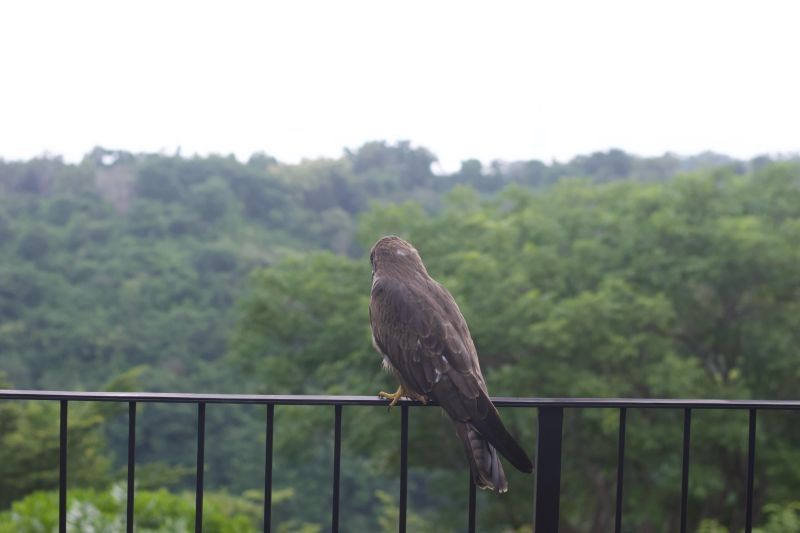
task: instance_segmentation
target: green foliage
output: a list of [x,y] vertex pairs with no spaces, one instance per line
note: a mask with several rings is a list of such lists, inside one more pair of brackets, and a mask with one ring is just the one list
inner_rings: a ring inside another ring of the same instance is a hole
[[765,506],[764,511],[767,518],[763,527],[759,528],[754,528],[754,532],[759,533],[772,533],[793,532],[800,531],[800,502],[795,501],[782,505],[776,504],[772,504]]
[[[764,526],[752,528],[754,533],[787,533],[800,531],[800,502],[795,501],[784,504],[769,504],[764,507],[764,513],[765,517]],[[731,531],[714,518],[701,521],[697,529],[698,533],[728,533]]]
[[[376,491],[376,496],[383,506],[381,513],[378,519],[380,530],[386,533],[394,532],[397,528],[397,524],[399,519],[399,507],[394,504],[394,497],[383,491]],[[417,514],[412,511],[407,510],[406,519],[406,526],[408,531],[434,531],[433,524],[424,520]]]
[[[233,342],[233,353],[262,384],[263,389],[272,393],[307,393],[321,391],[342,394],[364,383],[349,379],[347,368],[369,368],[375,357],[369,343],[370,335],[367,311],[368,294],[362,288],[369,283],[370,266],[328,253],[319,253],[285,260],[273,268],[255,273],[253,280],[253,289],[242,303],[245,320],[239,321],[239,328]],[[336,349],[337,357],[331,358],[332,349]]]
[[[67,528],[79,531],[102,531],[110,533],[126,531],[126,491],[121,485],[115,485],[109,490],[96,490],[78,489],[69,492],[67,503]],[[172,533],[193,531],[195,514],[194,497],[192,493],[172,494],[163,489],[155,491],[136,490],[135,519],[136,531],[148,533]],[[259,531],[261,524],[261,503],[245,497],[233,497],[224,493],[206,492],[204,496],[203,519],[203,530],[215,533],[246,533]],[[57,530],[58,525],[58,492],[34,492],[13,504],[10,510],[0,513],[0,533],[34,533]]]

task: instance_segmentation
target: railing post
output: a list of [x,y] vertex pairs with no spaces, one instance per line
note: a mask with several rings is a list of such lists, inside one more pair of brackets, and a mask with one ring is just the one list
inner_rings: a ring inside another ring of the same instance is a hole
[[60,425],[59,448],[59,533],[66,533],[67,495],[67,453],[68,421],[68,400],[60,400]]
[[136,435],[136,402],[132,400],[129,404],[128,430],[127,483],[126,523],[126,533],[134,533],[135,487],[135,457]]
[[273,449],[274,417],[274,404],[267,404],[266,432],[265,453],[265,479],[263,529],[264,533],[271,533],[272,499]]
[[617,479],[615,510],[615,533],[621,533],[622,523],[623,495],[624,475],[625,453],[626,425],[626,417],[627,411],[625,407],[621,407],[619,411],[618,446]]
[[400,472],[399,518],[398,529],[399,533],[406,533],[407,517],[407,488],[408,466],[408,429],[409,407],[405,404],[401,406],[401,431]]
[[469,492],[468,515],[468,533],[476,533],[476,485],[471,471],[470,469],[469,482]]
[[338,533],[339,529],[340,483],[341,442],[342,405],[336,404],[334,408],[334,435],[333,480],[332,512],[331,533]]
[[690,452],[691,430],[691,418],[692,410],[689,408],[684,408],[684,415],[683,447],[682,458],[681,502],[680,513],[680,533],[686,533],[688,525],[688,497],[689,475]]
[[756,409],[749,409],[749,416],[748,457],[746,496],[746,508],[745,533],[751,533],[753,520],[753,498],[755,454],[756,448],[756,417],[757,413]]
[[195,521],[195,533],[202,533],[203,513],[204,474],[205,422],[206,405],[205,402],[198,402],[198,416],[196,474],[196,486],[195,490],[196,496]]
[[540,407],[538,411],[538,426],[536,464],[536,483],[534,517],[534,533],[557,533],[559,520],[560,484],[563,416],[563,408],[557,407]]

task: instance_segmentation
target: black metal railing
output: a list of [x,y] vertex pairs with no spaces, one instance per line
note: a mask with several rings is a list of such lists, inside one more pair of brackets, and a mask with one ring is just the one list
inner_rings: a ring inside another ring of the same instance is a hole
[[[628,408],[645,409],[670,408],[684,410],[680,520],[680,532],[685,533],[687,529],[687,511],[690,463],[691,419],[693,410],[730,409],[749,412],[745,532],[752,532],[753,508],[753,482],[756,447],[756,423],[758,411],[775,410],[800,410],[800,401],[686,400],[642,399],[550,398],[520,398],[496,397],[491,400],[499,407],[538,408],[538,427],[536,453],[534,512],[534,531],[538,533],[557,533],[559,515],[563,409],[586,408],[619,409],[618,455],[615,518],[615,532],[621,532],[625,449],[626,416]],[[190,403],[198,406],[196,497],[195,531],[202,532],[205,435],[205,413],[207,403],[240,404],[261,404],[266,406],[266,419],[264,515],[264,531],[269,532],[271,527],[272,465],[274,425],[274,409],[276,405],[302,405],[333,406],[334,437],[331,515],[331,531],[339,531],[339,499],[342,413],[345,406],[386,406],[386,401],[370,396],[253,395],[37,391],[23,390],[0,390],[0,400],[47,400],[60,402],[59,532],[66,532],[67,498],[67,434],[68,406],[70,401],[127,402],[129,407],[127,493],[127,532],[134,531],[135,430],[137,403]],[[401,533],[406,531],[409,413],[410,407],[425,407],[419,402],[401,401],[399,529]],[[476,527],[476,490],[470,478],[467,529],[472,533]]]

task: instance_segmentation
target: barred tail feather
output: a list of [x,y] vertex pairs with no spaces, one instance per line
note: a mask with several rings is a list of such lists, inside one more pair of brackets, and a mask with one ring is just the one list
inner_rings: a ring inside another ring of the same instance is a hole
[[457,433],[464,447],[465,453],[476,485],[481,488],[503,493],[508,490],[508,483],[496,449],[470,424],[454,421]]
[[[503,425],[498,412],[487,396],[478,399],[479,404],[479,409],[485,409],[487,415],[484,419],[471,421],[475,429],[484,437],[516,468],[522,472],[530,474],[533,470],[533,464],[525,451]],[[483,401],[485,405],[480,405]]]

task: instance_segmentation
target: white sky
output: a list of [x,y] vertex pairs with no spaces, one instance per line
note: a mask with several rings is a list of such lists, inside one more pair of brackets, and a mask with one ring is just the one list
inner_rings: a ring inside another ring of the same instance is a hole
[[257,2],[33,1],[3,2],[0,8],[0,157],[17,160],[50,151],[75,161],[96,145],[133,151],[174,151],[179,145],[184,153],[234,153],[243,159],[259,149],[290,163],[305,157],[339,156],[343,148],[378,139],[408,139],[435,152],[447,170],[457,168],[460,159],[566,159],[576,154],[615,147],[646,156],[666,152],[693,153],[708,149],[740,157],[800,150],[800,3],[791,1],[539,1],[309,1]]

